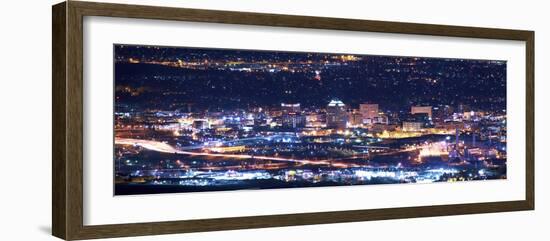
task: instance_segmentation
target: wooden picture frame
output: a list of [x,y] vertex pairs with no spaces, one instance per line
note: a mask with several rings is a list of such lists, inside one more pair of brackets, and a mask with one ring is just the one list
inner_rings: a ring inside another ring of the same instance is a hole
[[[318,224],[453,215],[528,210],[534,209],[534,58],[534,31],[529,31],[423,24],[315,17],[220,11],[131,5],[69,1],[53,5],[52,24],[53,28],[52,53],[53,104],[52,192],[52,232],[54,236],[68,240],[195,232]],[[526,45],[525,55],[526,65],[526,155],[524,160],[526,165],[525,200],[482,203],[360,210],[243,217],[194,220],[88,226],[83,224],[83,68],[83,16],[102,16],[122,18],[134,18],[200,22],[324,29],[457,37],[524,41]]]

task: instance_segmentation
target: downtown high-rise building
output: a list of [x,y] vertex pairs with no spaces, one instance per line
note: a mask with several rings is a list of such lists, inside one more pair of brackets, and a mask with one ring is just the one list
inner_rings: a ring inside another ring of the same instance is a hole
[[430,119],[432,119],[432,106],[412,106],[411,109],[411,114],[427,114]]
[[366,103],[362,103],[364,104],[360,104],[359,108],[360,114],[361,112],[363,124],[371,125],[374,124],[388,124],[388,118],[384,114],[380,114],[379,106],[378,104]]
[[371,104],[363,103],[365,104],[360,104],[360,111],[363,117],[363,119],[374,119],[379,116],[379,105],[377,104]]
[[348,113],[347,113],[345,104],[342,101],[338,100],[331,100],[327,106],[326,122],[328,128],[339,129],[345,129],[347,125],[348,117]]
[[289,104],[287,103],[282,103],[281,106],[282,113],[281,120],[282,126],[288,128],[296,128],[305,127],[306,121],[306,117],[302,114],[300,104],[298,103]]

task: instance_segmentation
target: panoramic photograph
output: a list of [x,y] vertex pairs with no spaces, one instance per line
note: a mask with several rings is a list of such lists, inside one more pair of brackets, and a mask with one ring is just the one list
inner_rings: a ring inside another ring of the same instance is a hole
[[292,52],[279,51],[115,44],[113,48],[114,74],[114,160],[114,195],[123,195],[293,188],[388,184],[409,184],[495,180],[507,178],[506,61],[406,56],[387,56],[346,53]]

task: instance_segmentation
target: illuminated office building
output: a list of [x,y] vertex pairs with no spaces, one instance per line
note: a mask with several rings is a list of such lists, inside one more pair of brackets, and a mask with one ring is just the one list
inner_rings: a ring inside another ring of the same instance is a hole
[[342,101],[338,100],[331,100],[327,106],[327,122],[326,120],[328,129],[329,128],[338,129],[345,129],[347,125],[348,117],[345,104]]

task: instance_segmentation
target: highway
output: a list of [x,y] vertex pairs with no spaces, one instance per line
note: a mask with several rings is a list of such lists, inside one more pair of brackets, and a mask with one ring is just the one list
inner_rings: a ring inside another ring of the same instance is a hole
[[194,152],[183,150],[179,150],[168,144],[162,142],[150,140],[135,139],[127,138],[120,138],[116,137],[115,140],[115,145],[135,145],[150,150],[165,153],[182,154],[187,155],[198,156],[221,157],[227,158],[244,159],[267,160],[279,161],[288,162],[294,162],[303,164],[316,165],[329,165],[340,168],[356,167],[359,165],[349,163],[335,162],[327,160],[313,160],[295,159],[282,157],[260,156],[251,155],[245,154],[230,154],[216,153],[198,152]]

